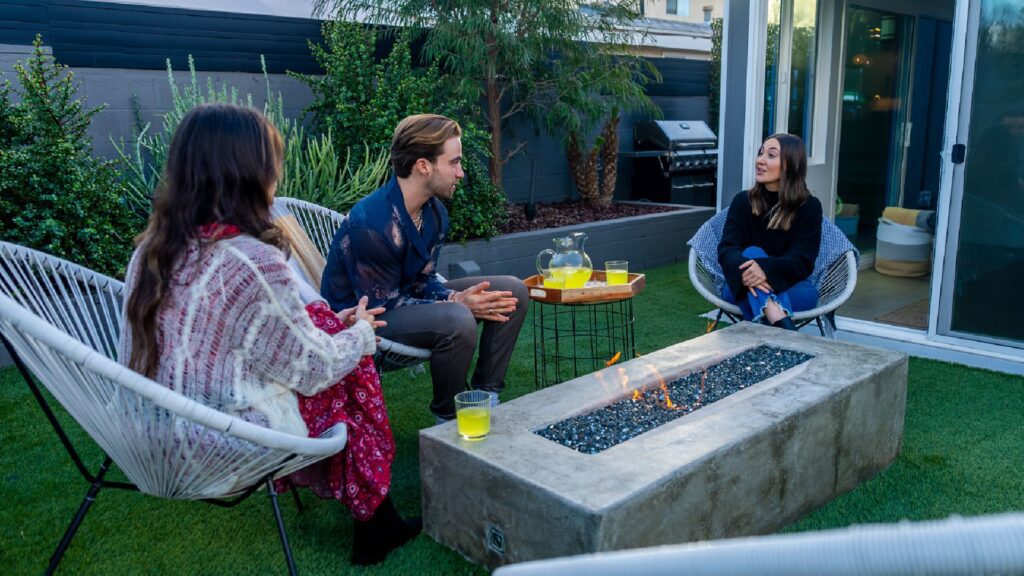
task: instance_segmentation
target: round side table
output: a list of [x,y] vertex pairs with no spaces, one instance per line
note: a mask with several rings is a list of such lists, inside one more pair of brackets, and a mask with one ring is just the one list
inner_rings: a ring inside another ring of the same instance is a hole
[[543,296],[531,289],[533,320],[535,375],[535,387],[539,389],[599,370],[619,360],[625,361],[635,357],[635,350],[633,296],[643,288],[643,275],[632,275],[640,278],[639,284],[630,287],[626,293],[585,295],[566,301],[551,297],[551,290]]

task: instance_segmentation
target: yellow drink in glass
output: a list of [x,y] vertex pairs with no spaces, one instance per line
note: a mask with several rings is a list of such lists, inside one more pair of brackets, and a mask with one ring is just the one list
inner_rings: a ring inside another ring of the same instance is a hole
[[611,260],[605,262],[605,271],[607,286],[628,284],[628,262],[624,260]]
[[565,288],[570,289],[583,288],[590,278],[592,271],[585,268],[571,268],[567,267],[563,269],[565,272]]
[[545,276],[543,281],[544,287],[553,288],[564,289],[566,279],[565,274],[566,268],[550,268],[549,271],[550,276]]
[[623,270],[606,270],[606,280],[608,285],[624,285],[628,283],[628,272]]
[[486,438],[489,432],[490,426],[490,411],[489,407],[471,407],[460,409],[456,411],[458,434],[467,440],[478,440]]

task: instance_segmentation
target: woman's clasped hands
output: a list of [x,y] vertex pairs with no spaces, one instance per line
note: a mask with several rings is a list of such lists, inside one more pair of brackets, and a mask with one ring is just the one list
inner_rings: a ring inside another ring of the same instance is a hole
[[743,263],[739,267],[743,272],[742,279],[743,285],[749,289],[752,295],[756,295],[756,290],[760,290],[766,294],[774,291],[767,281],[766,276],[758,263],[752,259]]

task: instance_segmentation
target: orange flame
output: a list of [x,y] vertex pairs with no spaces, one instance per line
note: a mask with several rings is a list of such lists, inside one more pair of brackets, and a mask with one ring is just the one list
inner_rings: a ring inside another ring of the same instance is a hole
[[647,366],[650,370],[653,377],[658,383],[660,387],[664,388],[666,383],[665,379],[660,373],[655,366],[648,364]]
[[665,397],[665,406],[670,409],[674,409],[676,407],[671,400],[669,393],[667,389],[667,385],[663,382],[660,387],[664,393]]
[[639,401],[641,398],[641,394],[638,388],[633,391],[632,401]]
[[605,363],[607,368],[618,362],[622,355],[621,351],[619,351],[614,354],[614,356],[607,361]]
[[620,385],[621,385],[623,390],[628,390],[629,378],[624,368],[620,366],[617,370],[618,372]]

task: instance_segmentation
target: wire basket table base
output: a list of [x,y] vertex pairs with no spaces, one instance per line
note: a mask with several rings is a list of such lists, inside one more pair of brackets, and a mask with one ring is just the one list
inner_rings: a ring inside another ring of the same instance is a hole
[[568,304],[533,301],[534,358],[535,362],[535,387],[539,389],[599,370],[620,359],[624,361],[635,357],[634,319],[632,297],[610,302]]

